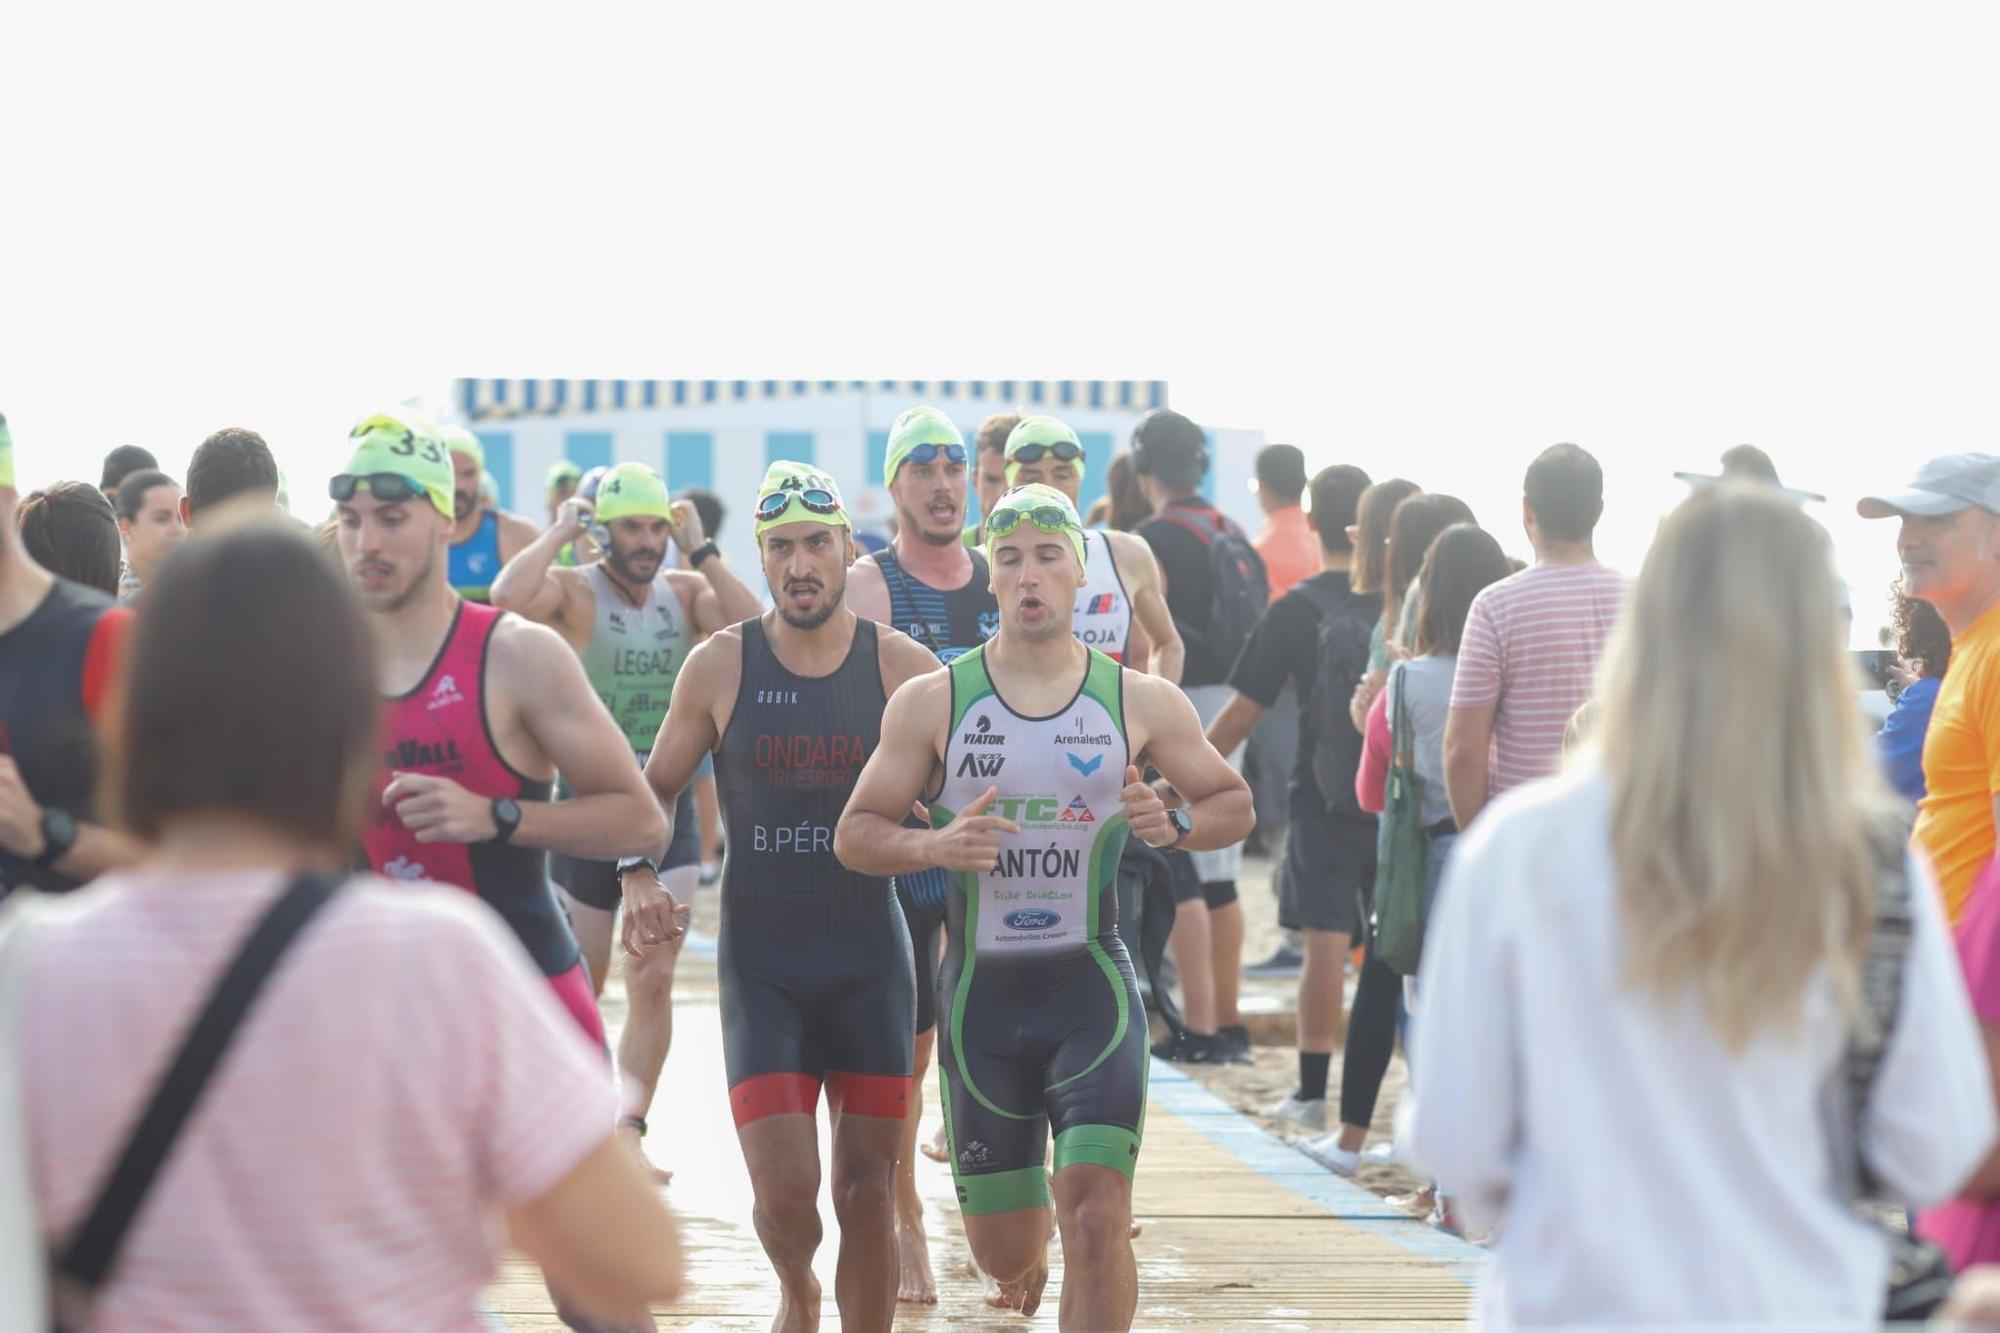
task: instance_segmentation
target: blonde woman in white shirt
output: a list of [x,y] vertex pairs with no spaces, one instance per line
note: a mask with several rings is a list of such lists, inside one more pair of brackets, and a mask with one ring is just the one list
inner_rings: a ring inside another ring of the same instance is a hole
[[[1687,502],[1664,522],[1607,659],[1589,747],[1564,775],[1510,792],[1461,839],[1441,887],[1420,975],[1424,1003],[1414,1023],[1414,1151],[1477,1232],[1504,1223],[1482,1305],[1494,1325],[1728,1322],[1874,1326],[1886,1286],[1887,1250],[1881,1233],[1857,1217],[1840,1192],[1841,1074],[1880,877],[1870,835],[1891,805],[1853,708],[1835,575],[1825,535],[1790,504],[1758,491],[1719,488]],[[1994,1103],[1980,1044],[1928,864],[1908,857],[1913,924],[1897,1020],[1874,1084],[1860,1149],[1882,1183],[1913,1205],[1946,1198],[1979,1164],[1995,1134]]]

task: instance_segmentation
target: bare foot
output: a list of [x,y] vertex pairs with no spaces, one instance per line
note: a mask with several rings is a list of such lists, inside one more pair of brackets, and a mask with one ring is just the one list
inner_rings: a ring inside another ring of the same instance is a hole
[[986,1304],[994,1308],[1016,1310],[1025,1316],[1031,1316],[1037,1311],[1048,1276],[1048,1267],[1045,1257],[1017,1281],[1001,1284],[990,1277],[986,1278]]
[[923,1305],[936,1305],[937,1296],[921,1214],[913,1218],[899,1213],[896,1233],[899,1271],[897,1298],[899,1302]]
[[940,1124],[931,1140],[919,1146],[919,1150],[926,1157],[935,1162],[949,1164],[950,1156],[944,1126]]
[[619,1127],[620,1136],[630,1145],[640,1161],[649,1172],[654,1184],[663,1186],[670,1183],[674,1172],[655,1166],[645,1152],[642,1137],[634,1125],[626,1124]]

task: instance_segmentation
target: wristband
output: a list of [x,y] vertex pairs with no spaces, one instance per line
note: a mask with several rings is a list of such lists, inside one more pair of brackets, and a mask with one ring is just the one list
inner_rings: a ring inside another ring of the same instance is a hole
[[657,876],[660,868],[657,859],[651,856],[627,856],[619,859],[616,866],[617,873],[621,879],[625,872],[643,867],[651,871]]
[[690,569],[698,569],[705,560],[719,554],[719,549],[715,540],[711,539],[688,554]]

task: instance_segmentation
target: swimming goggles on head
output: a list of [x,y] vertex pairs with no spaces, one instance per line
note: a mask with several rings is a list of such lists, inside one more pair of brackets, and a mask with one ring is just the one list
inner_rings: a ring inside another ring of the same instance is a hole
[[1070,514],[1058,506],[1045,504],[1025,507],[1003,505],[995,508],[985,521],[986,533],[992,537],[1004,536],[1014,531],[1024,521],[1030,522],[1041,531],[1052,533],[1066,533],[1076,530],[1076,525]]
[[806,487],[799,489],[780,489],[765,496],[758,502],[755,513],[758,522],[768,522],[779,516],[795,501],[809,512],[820,515],[832,515],[842,511],[842,502],[832,491],[818,487]]
[[1007,457],[1007,461],[1031,464],[1038,463],[1046,455],[1051,455],[1059,461],[1076,461],[1084,456],[1084,450],[1079,444],[1064,440],[1048,444],[1032,443],[1017,446]]
[[941,444],[926,443],[911,447],[899,462],[907,462],[925,464],[932,462],[941,454],[952,464],[965,464],[967,457],[965,447],[961,444]]
[[337,503],[344,503],[352,499],[358,489],[364,489],[379,502],[386,504],[404,503],[420,497],[429,498],[426,490],[409,478],[397,473],[382,472],[362,475],[343,474],[332,477],[328,489],[330,498]]

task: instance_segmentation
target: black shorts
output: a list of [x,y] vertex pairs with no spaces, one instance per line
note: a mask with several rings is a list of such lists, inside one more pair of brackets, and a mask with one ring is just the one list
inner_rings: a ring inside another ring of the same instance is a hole
[[868,903],[748,905],[725,896],[717,955],[725,1065],[736,1126],[773,1114],[814,1111],[822,1084],[831,1105],[844,1113],[900,1120],[906,1116],[913,1064],[914,977],[909,938],[900,908],[887,890]]
[[947,1136],[961,1211],[968,1217],[1049,1205],[1046,1162],[1049,1131],[1055,1132],[1054,1169],[1081,1163],[1105,1166],[1132,1177],[1139,1151],[1149,1067],[1146,1020],[1129,956],[1116,935],[1106,935],[1081,948],[1050,956],[999,955],[965,961],[956,949],[945,970],[938,1050]]
[[[622,897],[615,861],[589,860],[558,854],[551,854],[551,877],[576,901],[600,911],[616,911]],[[673,837],[661,868],[663,872],[699,864],[701,848],[700,831],[689,788],[683,790],[676,802]]]
[[935,1026],[940,958],[940,947],[945,916],[945,896],[949,888],[949,875],[941,868],[932,868],[912,875],[895,877],[896,894],[906,921],[914,958],[916,994],[915,1001],[915,1032],[928,1032]]
[[1279,869],[1279,922],[1285,928],[1341,932],[1357,938],[1363,919],[1363,901],[1371,896],[1376,864],[1376,825],[1372,818],[1365,821],[1327,814],[1314,791],[1306,802],[1294,795],[1283,862]]
[[1191,856],[1186,851],[1166,851],[1162,855],[1167,866],[1176,906],[1205,896],[1203,886]]

